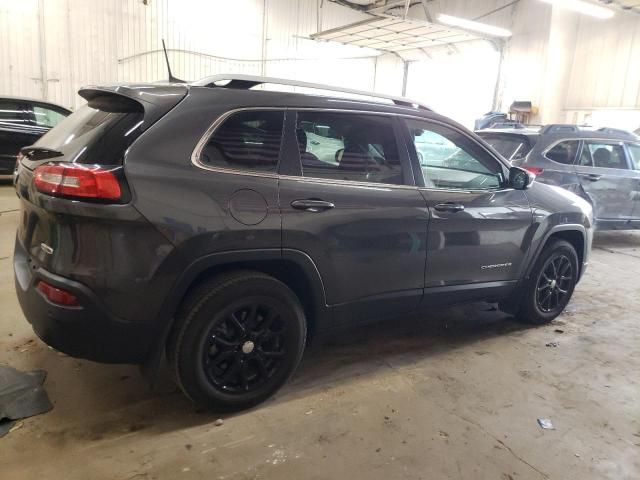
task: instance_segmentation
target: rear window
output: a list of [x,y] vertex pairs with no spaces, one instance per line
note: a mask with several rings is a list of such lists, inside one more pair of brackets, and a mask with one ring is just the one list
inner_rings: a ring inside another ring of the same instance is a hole
[[480,134],[480,136],[505,158],[509,161],[524,158],[529,152],[533,146],[527,137],[520,135],[498,134]]
[[82,106],[75,112],[65,118],[36,142],[35,146],[58,151],[64,154],[64,158],[57,158],[56,161],[65,160],[80,163],[108,165],[118,165],[122,164],[125,151],[138,135],[138,131],[143,119],[142,107],[131,102],[127,105],[120,105],[116,108],[109,108],[110,112],[104,109],[108,107],[96,108],[92,107],[93,102],[88,105]]

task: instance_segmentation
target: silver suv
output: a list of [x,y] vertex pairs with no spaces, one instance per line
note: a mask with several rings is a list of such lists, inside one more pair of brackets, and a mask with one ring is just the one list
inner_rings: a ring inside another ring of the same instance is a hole
[[582,128],[572,125],[553,124],[538,129],[526,128],[492,129],[479,130],[475,132],[515,166],[521,166],[536,176],[538,182],[559,186],[579,195],[591,203],[596,221],[596,229],[604,230],[640,228],[640,137],[622,130],[604,128],[597,130]]

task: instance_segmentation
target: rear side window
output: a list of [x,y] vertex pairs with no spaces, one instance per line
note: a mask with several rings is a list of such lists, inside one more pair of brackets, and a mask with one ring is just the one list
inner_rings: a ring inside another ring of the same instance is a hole
[[548,151],[545,155],[547,158],[557,163],[565,164],[569,165],[574,163],[577,154],[579,142],[576,140],[566,140],[568,141],[563,141],[557,144]]
[[62,120],[67,116],[62,113],[52,109],[37,105],[33,105],[33,112],[35,120],[36,125],[38,126],[51,128],[57,125]]
[[18,102],[0,100],[0,126],[23,125],[27,123],[27,119],[24,110],[23,104]]
[[389,117],[363,114],[302,111],[298,113],[296,131],[303,176],[308,177],[376,183],[403,184],[402,169],[392,121]]
[[35,146],[42,147],[62,152],[65,160],[80,163],[108,165],[122,165],[125,149],[137,138],[144,115],[140,105],[132,101],[130,103],[116,106],[104,104],[97,109],[89,105],[98,105],[92,102],[81,107],[75,112],[65,118],[36,142]]
[[202,150],[199,158],[201,163],[208,166],[226,168],[238,170],[251,170],[276,173],[277,168],[283,131],[284,111],[270,111],[256,110],[235,113],[225,120],[214,132]]

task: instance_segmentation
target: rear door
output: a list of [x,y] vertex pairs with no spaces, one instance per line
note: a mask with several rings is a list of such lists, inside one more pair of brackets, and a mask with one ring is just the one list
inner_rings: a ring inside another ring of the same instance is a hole
[[298,110],[292,136],[294,163],[291,173],[280,177],[280,199],[283,248],[301,251],[311,257],[318,269],[324,284],[327,303],[333,306],[337,323],[349,322],[354,316],[379,317],[413,311],[421,298],[424,280],[426,238],[428,215],[424,200],[415,186],[406,150],[398,140],[398,125],[392,116],[368,113],[313,110]]
[[631,164],[636,181],[635,187],[632,193],[632,197],[633,209],[632,216],[636,221],[640,219],[640,143],[626,143],[627,151],[631,160]]
[[631,166],[625,151],[624,143],[620,141],[596,140],[584,140],[581,151],[575,166],[575,170],[578,175],[581,186],[588,196],[594,208],[594,214],[597,220],[625,220],[632,217],[634,206],[633,195],[638,189],[638,179],[635,171],[631,170]]
[[[476,288],[507,288],[520,278],[532,222],[532,214],[525,192],[506,187],[506,168],[478,142],[463,131],[439,122],[413,119],[406,119],[405,123],[410,144],[410,152],[415,158],[424,187],[420,189],[430,210],[425,281],[425,296],[432,288],[477,284],[458,293],[472,295]],[[436,163],[417,163],[417,139],[423,136],[425,130],[439,136],[453,151],[437,165]]]

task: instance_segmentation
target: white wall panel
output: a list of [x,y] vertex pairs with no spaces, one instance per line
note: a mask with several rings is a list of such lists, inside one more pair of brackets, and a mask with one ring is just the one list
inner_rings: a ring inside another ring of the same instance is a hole
[[[331,28],[365,18],[362,13],[323,0],[148,0],[146,5],[142,0],[0,0],[0,94],[45,98],[73,108],[83,101],[75,94],[82,85],[103,83],[164,81],[168,78],[160,39],[166,40],[174,77],[191,80],[218,73],[237,73],[277,75],[358,88],[372,88],[376,63],[370,51],[308,40],[308,35],[322,28]],[[41,32],[45,40],[44,49],[40,50],[38,41]],[[41,72],[41,60],[47,65],[43,76]],[[39,15],[43,15],[42,32],[39,27]]]
[[609,22],[581,19],[578,30],[574,56],[570,78],[571,87],[568,92],[566,105],[567,109],[577,110],[587,108],[633,108],[640,109],[640,16],[618,12],[617,17]]

